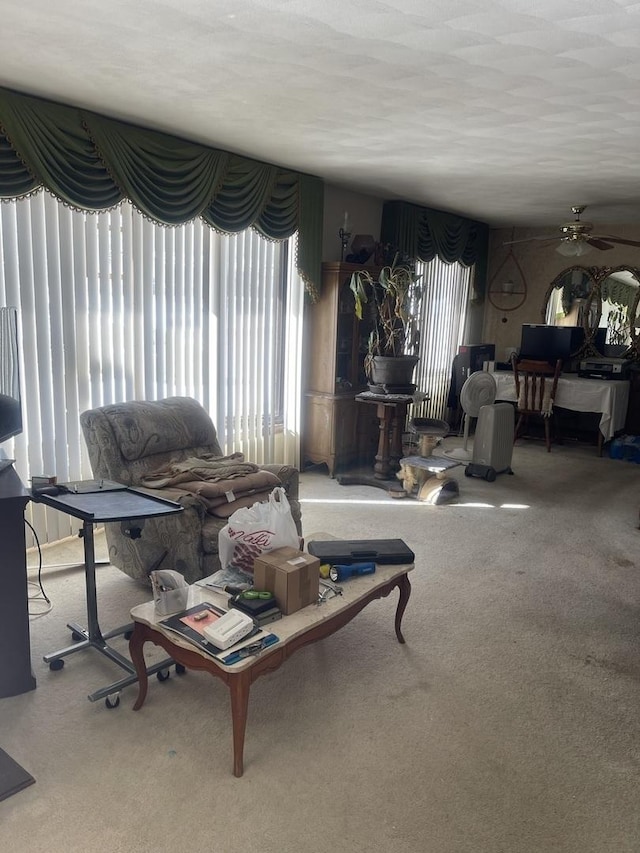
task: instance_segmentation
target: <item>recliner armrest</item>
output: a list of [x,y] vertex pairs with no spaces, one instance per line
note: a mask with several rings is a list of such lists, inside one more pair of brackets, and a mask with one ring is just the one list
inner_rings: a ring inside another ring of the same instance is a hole
[[299,494],[299,469],[289,465],[265,464],[259,466],[260,469],[268,471],[276,475],[281,481],[290,500],[298,500]]

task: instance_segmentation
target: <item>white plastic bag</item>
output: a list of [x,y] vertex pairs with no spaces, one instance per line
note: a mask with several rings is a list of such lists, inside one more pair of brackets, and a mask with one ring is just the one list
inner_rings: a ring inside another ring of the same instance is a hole
[[235,511],[229,518],[227,525],[219,533],[219,557],[223,570],[232,569],[253,576],[253,561],[262,553],[286,546],[299,548],[300,541],[289,503],[284,488],[276,486],[270,494],[268,501],[255,503],[250,507],[243,507]]

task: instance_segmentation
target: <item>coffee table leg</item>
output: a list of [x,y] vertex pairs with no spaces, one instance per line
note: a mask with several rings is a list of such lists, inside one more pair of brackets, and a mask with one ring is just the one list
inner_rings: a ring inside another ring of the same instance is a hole
[[143,650],[143,646],[146,638],[141,623],[136,622],[131,636],[129,642],[129,653],[137,674],[139,690],[137,699],[132,709],[138,711],[142,706],[146,697],[148,686],[148,679]]
[[401,631],[401,623],[411,592],[411,585],[407,574],[402,574],[398,580],[399,596],[395,619],[395,630],[397,638],[400,643],[404,644],[405,640]]
[[249,693],[251,681],[250,676],[250,669],[246,669],[238,673],[230,674],[229,679],[229,685],[231,696],[231,702],[233,737],[234,775],[240,778],[243,774],[243,752],[248,710]]

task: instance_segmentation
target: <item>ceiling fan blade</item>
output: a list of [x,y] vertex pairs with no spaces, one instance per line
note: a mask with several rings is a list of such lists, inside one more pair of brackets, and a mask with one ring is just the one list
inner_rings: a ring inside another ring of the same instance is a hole
[[607,235],[599,235],[596,239],[603,239],[610,242],[620,244],[633,246],[640,247],[640,242],[638,241],[624,239]]
[[586,239],[586,241],[588,244],[600,250],[609,250],[614,248],[614,246],[607,242],[599,238],[593,237]]
[[535,236],[516,240],[504,241],[502,245],[511,245],[525,242],[529,242],[539,240],[551,240],[558,239],[557,235],[549,235],[545,236]]

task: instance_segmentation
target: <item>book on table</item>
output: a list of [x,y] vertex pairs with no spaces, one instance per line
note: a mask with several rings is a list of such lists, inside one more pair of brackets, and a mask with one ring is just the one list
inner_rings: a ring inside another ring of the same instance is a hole
[[205,636],[204,629],[215,622],[228,611],[207,602],[202,602],[160,621],[162,627],[179,635],[191,642],[201,650],[214,657],[224,657],[231,651],[238,648],[252,639],[260,639],[264,633],[260,627],[255,624],[252,630],[236,643],[223,650],[215,645]]

